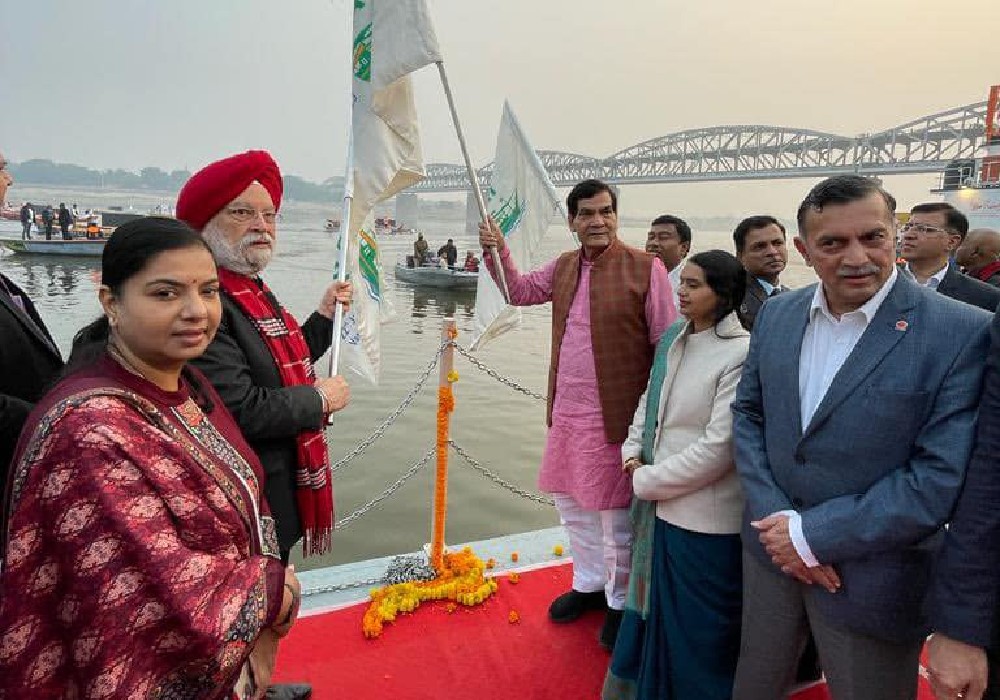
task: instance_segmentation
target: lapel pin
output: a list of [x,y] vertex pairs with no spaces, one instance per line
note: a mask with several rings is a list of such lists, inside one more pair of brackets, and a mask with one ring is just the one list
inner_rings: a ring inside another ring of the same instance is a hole
[[895,330],[901,332],[905,332],[907,329],[909,324],[904,320],[898,320],[895,325]]

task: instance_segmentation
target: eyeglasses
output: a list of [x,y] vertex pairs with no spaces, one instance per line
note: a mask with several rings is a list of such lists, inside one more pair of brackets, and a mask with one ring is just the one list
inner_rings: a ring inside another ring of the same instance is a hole
[[277,212],[273,210],[261,210],[245,207],[232,207],[226,209],[226,213],[236,221],[241,223],[245,223],[255,219],[259,216],[268,224],[272,224],[276,222]]
[[946,234],[951,233],[946,229],[918,223],[905,223],[900,229],[900,233],[906,233],[911,231],[917,235]]

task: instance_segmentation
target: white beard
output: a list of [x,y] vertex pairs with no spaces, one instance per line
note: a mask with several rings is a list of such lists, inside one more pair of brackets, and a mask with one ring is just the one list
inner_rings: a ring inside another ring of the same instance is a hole
[[[246,276],[255,276],[264,270],[271,260],[276,250],[276,239],[264,233],[248,233],[235,244],[231,243],[220,226],[213,222],[209,222],[202,231],[202,235],[212,252],[217,264],[221,267]],[[268,240],[272,246],[266,250],[251,249],[251,244],[264,239]]]

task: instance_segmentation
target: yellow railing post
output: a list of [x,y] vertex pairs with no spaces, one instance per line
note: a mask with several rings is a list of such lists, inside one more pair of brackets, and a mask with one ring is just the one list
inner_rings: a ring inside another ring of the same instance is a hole
[[444,347],[440,362],[436,440],[436,470],[433,509],[430,562],[440,572],[443,561],[447,507],[449,428],[450,417],[455,405],[452,383],[454,360],[454,349],[451,343],[457,336],[457,328],[453,318],[446,318],[442,329],[441,342]]

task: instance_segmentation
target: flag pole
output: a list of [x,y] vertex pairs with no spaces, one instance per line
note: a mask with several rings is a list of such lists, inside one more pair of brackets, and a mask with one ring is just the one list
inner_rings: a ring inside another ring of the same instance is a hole
[[[444,62],[440,60],[436,63],[449,107],[464,160],[470,185],[475,196],[482,222],[486,223],[489,217],[475,171],[472,165],[454,101],[453,96],[444,66]],[[500,283],[500,289],[506,303],[511,304],[510,296],[499,254],[496,247],[490,247],[490,251]]]
[[[351,218],[353,200],[354,174],[353,108],[354,104],[353,83],[353,72],[350,72],[351,85],[349,90],[346,117],[348,128],[348,141],[339,244],[339,252],[337,282],[344,282],[347,278],[347,266],[349,258]],[[332,332],[332,348],[329,365],[329,376],[333,377],[338,373],[341,351],[342,330],[345,310],[343,304],[339,300],[336,304]],[[354,17],[353,11],[347,11],[348,40],[353,37]],[[347,65],[353,65],[353,41],[347,41],[352,48],[351,61]],[[327,417],[327,425],[333,425],[333,413]]]

